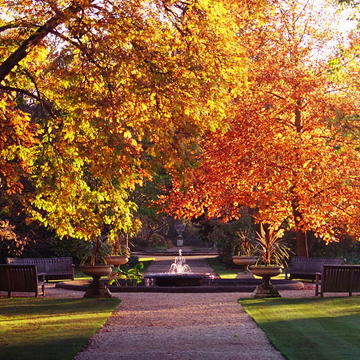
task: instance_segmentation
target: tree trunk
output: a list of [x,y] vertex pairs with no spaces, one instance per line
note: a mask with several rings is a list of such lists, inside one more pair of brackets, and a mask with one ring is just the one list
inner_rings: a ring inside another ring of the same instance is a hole
[[[299,202],[296,198],[292,202],[292,207],[295,226],[296,251],[296,256],[303,256],[308,257],[308,250],[307,237],[306,233],[300,227],[300,223],[302,218],[302,214],[299,210]],[[302,120],[300,106],[301,108],[302,100],[297,98],[297,105],[295,109],[295,125],[297,133],[301,133],[302,129]]]
[[302,217],[302,215],[298,209],[298,201],[293,199],[292,204],[292,209],[295,226],[296,251],[296,255],[299,256],[303,256],[308,257],[308,253],[307,236],[305,231],[301,230],[300,224]]
[[305,232],[301,230],[296,230],[295,234],[296,244],[296,255],[299,256],[303,256],[307,257],[309,256],[308,252],[308,248],[306,232]]

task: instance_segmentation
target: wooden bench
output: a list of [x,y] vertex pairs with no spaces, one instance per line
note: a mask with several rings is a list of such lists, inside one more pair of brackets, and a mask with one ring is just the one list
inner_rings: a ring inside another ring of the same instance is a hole
[[307,257],[295,256],[290,259],[289,266],[285,269],[285,279],[310,279],[314,282],[317,273],[321,272],[324,265],[339,265],[343,264],[343,258],[327,258]]
[[59,257],[55,258],[7,258],[6,261],[8,264],[21,265],[36,265],[38,273],[45,273],[45,281],[51,280],[70,279],[74,280],[74,266],[73,261],[71,257]]
[[317,273],[316,279],[315,296],[321,295],[322,297],[325,292],[348,292],[351,297],[353,292],[360,292],[360,265],[324,265],[321,273]]
[[39,285],[41,288],[43,297],[45,295],[44,284],[44,274],[39,274],[35,265],[10,265],[0,264],[0,291],[8,291],[8,297],[11,297],[11,292],[35,292],[35,297],[37,297],[39,293]]

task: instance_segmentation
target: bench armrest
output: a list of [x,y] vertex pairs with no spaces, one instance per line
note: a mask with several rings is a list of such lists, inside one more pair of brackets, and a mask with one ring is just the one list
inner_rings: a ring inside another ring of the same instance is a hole
[[37,273],[38,279],[39,281],[44,282],[45,282],[45,279],[46,273]]
[[322,292],[319,291],[319,286],[321,286],[321,275],[323,275],[319,272],[316,272],[315,275],[315,296],[318,296],[320,292],[321,297],[322,296]]
[[45,279],[46,273],[37,273],[38,279],[38,280],[40,283],[41,288],[42,292],[42,296],[45,296]]

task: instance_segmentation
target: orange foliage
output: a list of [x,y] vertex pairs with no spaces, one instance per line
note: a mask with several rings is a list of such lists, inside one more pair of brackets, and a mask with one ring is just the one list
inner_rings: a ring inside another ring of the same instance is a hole
[[23,186],[20,180],[21,176],[25,176],[31,172],[31,168],[33,157],[31,149],[37,144],[36,136],[38,127],[30,122],[30,117],[18,108],[14,100],[14,96],[0,93],[0,183],[0,191],[6,191],[7,194],[10,194],[22,191]]
[[[251,60],[249,79],[249,90],[236,98],[236,114],[231,121],[230,131],[223,133],[219,131],[207,135],[202,142],[203,152],[200,157],[200,166],[187,173],[186,184],[179,177],[174,183],[173,191],[168,198],[169,204],[168,211],[179,216],[197,217],[204,213],[211,217],[220,217],[225,220],[238,219],[240,206],[244,205],[256,209],[256,221],[279,225],[285,221],[299,233],[310,230],[327,241],[335,241],[340,232],[348,231],[359,239],[360,227],[360,162],[359,139],[354,132],[346,131],[343,125],[346,119],[354,128],[359,127],[359,87],[354,86],[355,79],[348,74],[355,69],[359,72],[359,64],[354,57],[349,61],[351,49],[337,53],[333,48],[336,34],[327,22],[325,9],[311,9],[311,2],[305,7],[297,1],[278,0],[269,11],[266,24],[248,30],[248,55]],[[298,242],[298,251],[306,256],[304,245]],[[343,39],[340,47],[345,48],[347,43]]]

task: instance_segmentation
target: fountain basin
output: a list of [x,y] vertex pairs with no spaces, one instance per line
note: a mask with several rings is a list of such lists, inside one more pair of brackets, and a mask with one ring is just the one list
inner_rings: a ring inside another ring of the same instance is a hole
[[203,284],[205,279],[213,279],[215,275],[208,273],[149,273],[144,275],[144,279],[145,278],[151,279],[156,286],[161,286],[165,287],[170,286],[199,286]]
[[[212,279],[203,279],[201,286],[153,286],[146,281],[151,279],[145,279],[144,283],[136,286],[108,286],[111,292],[143,292],[166,293],[209,293],[230,292],[249,293],[254,291],[256,286],[261,283],[261,279]],[[70,290],[85,291],[89,284],[88,280],[75,280],[56,283],[56,288],[60,288]],[[276,286],[278,290],[300,290],[304,289],[304,285],[302,282],[293,280],[278,280],[276,279],[271,282]],[[107,280],[103,280],[104,283],[107,283]]]

